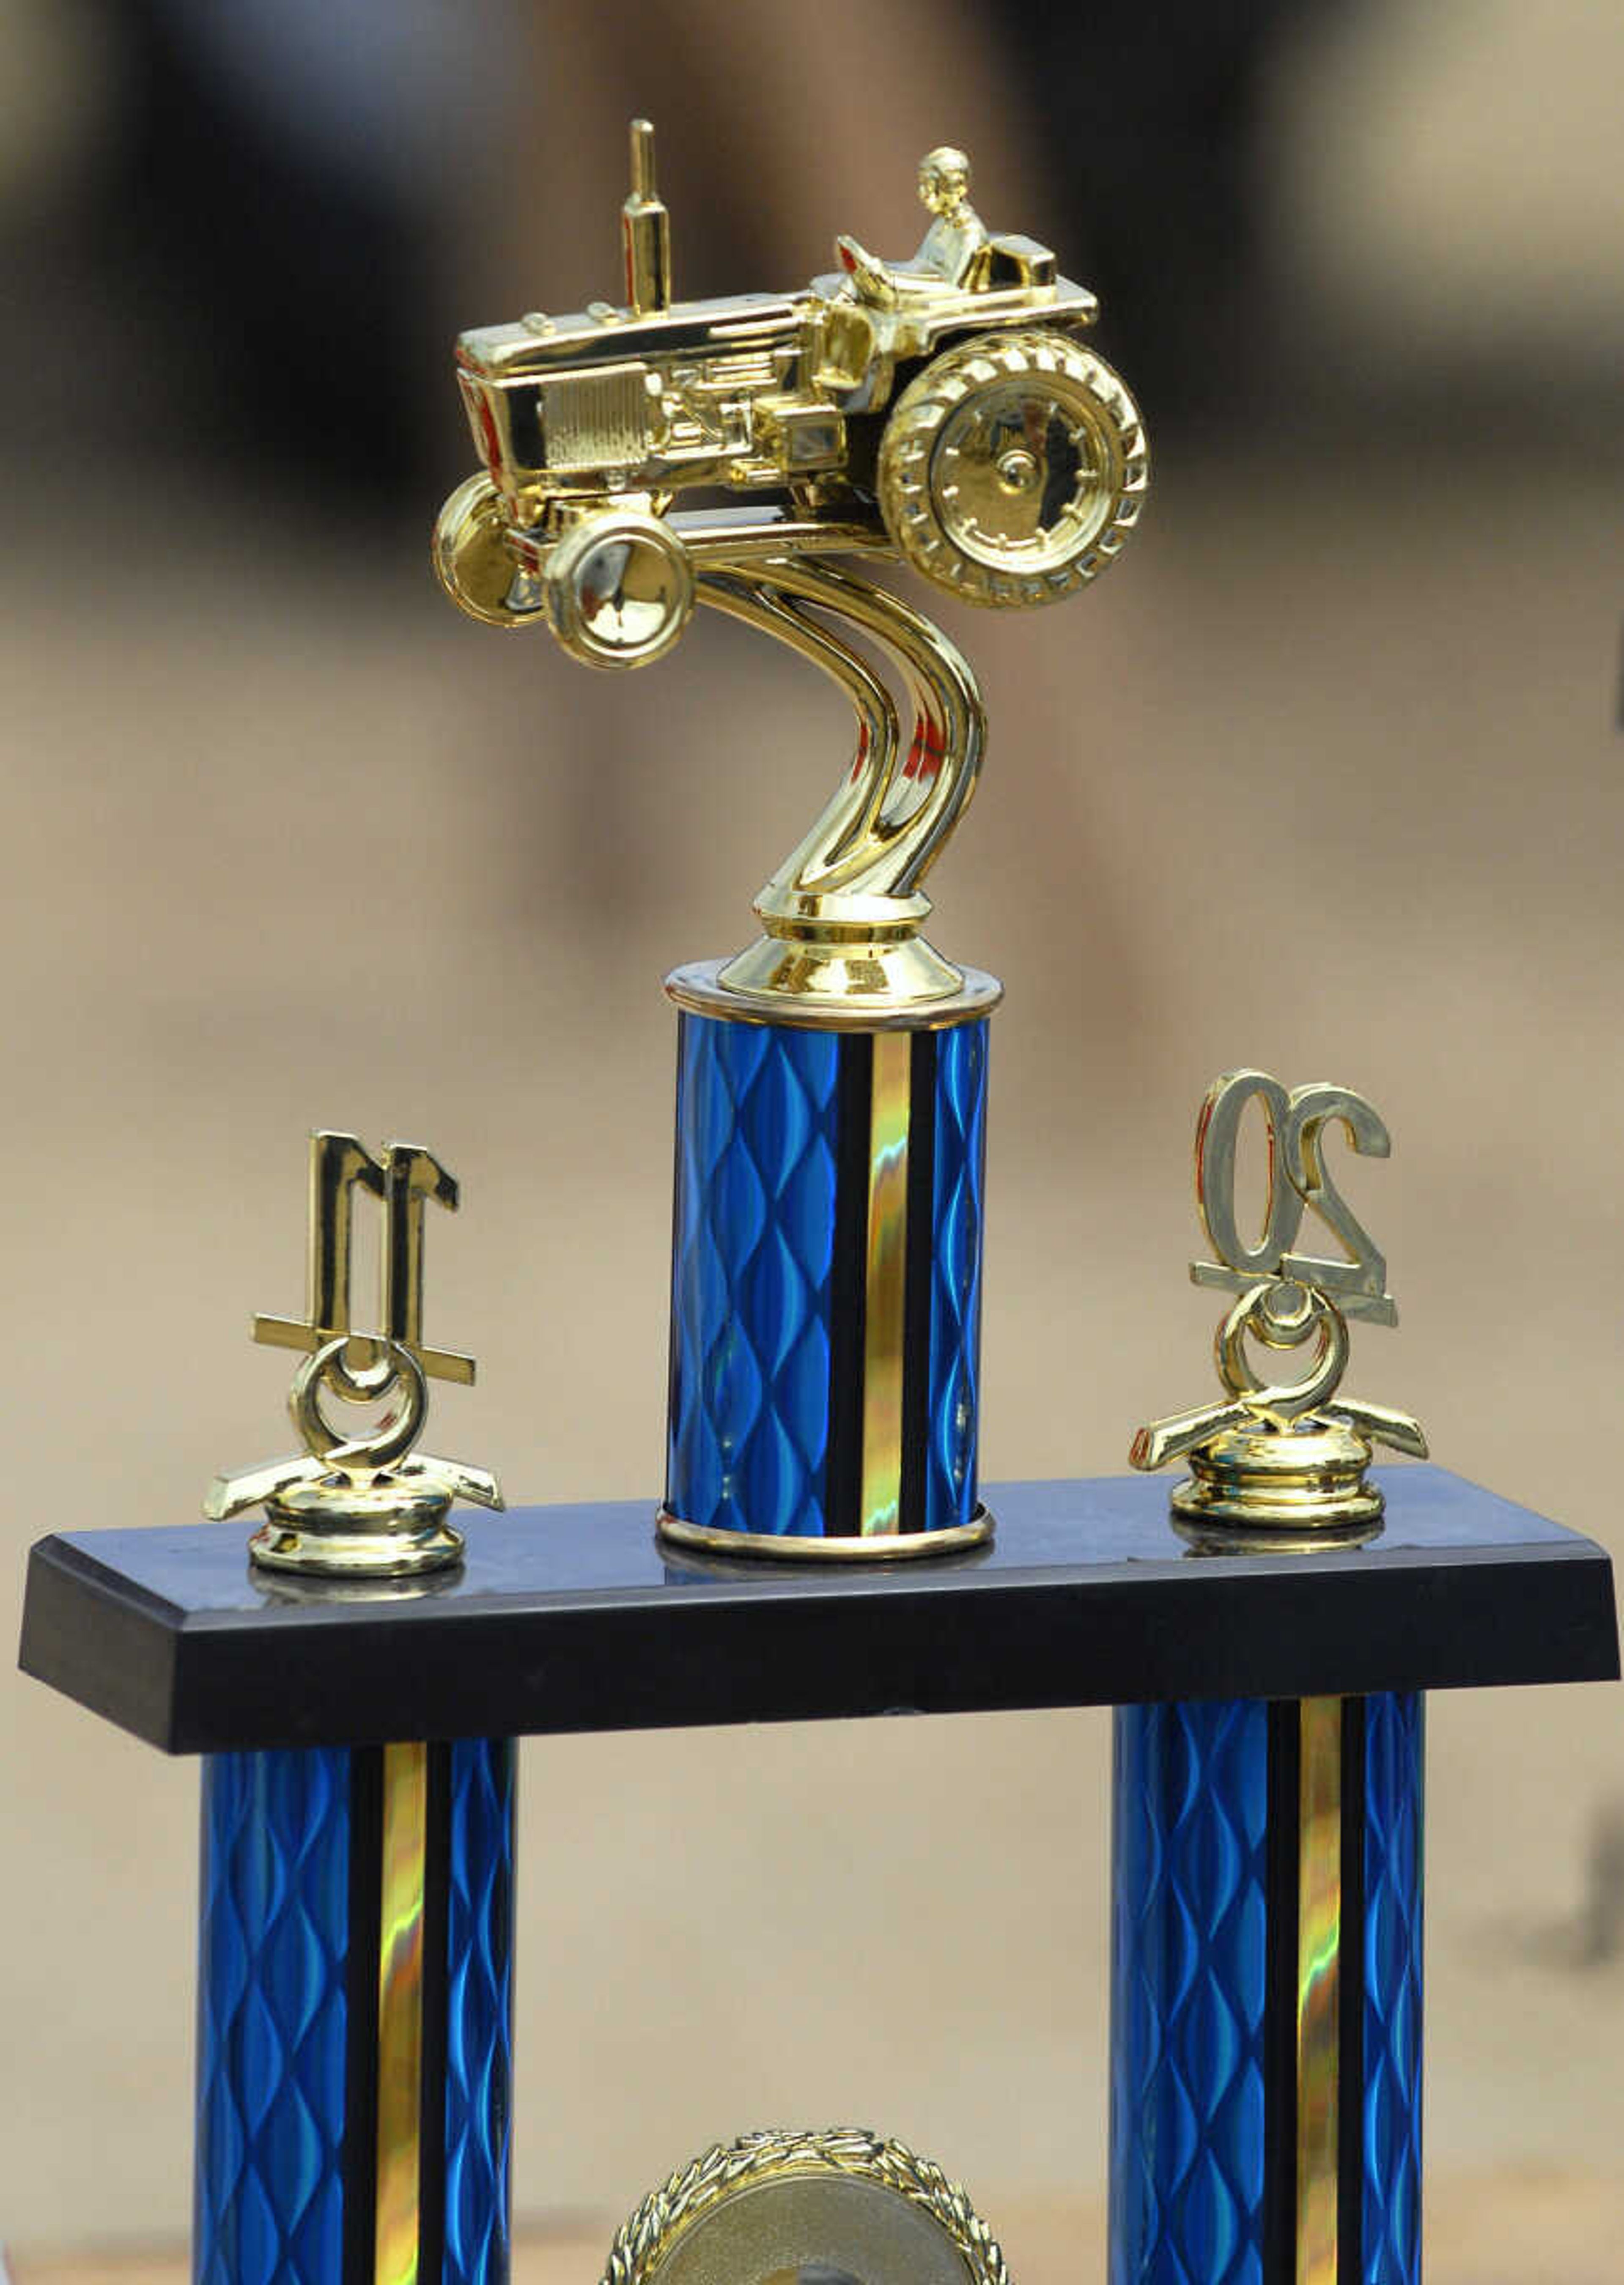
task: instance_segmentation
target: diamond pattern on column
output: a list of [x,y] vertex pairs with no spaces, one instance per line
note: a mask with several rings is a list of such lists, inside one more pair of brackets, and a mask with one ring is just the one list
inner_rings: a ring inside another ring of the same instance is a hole
[[1267,1771],[1267,1708],[1256,1700],[1119,1708],[1116,1715],[1110,2182],[1111,2285],[1261,2285]]
[[514,1745],[509,1739],[459,1741],[451,1747],[446,2112],[445,2244],[442,2285],[506,2285],[510,2258]]
[[198,2285],[333,2285],[341,2272],[346,2013],[344,1975],[349,1912],[349,1753],[342,1748],[210,1755],[203,1764],[196,2196],[192,2270]]
[[925,1528],[937,1529],[969,1522],[976,1510],[988,1036],[985,1020],[948,1028],[938,1037],[931,1271],[929,1449],[925,1481]]
[[828,1424],[829,1289],[834,1234],[840,1042],[833,1034],[684,1015],[680,1023],[667,1504],[677,1516],[706,1527],[795,1535],[821,1535]]
[[1419,1693],[1371,1695],[1366,1701],[1365,1932],[1363,2285],[1418,2285],[1420,2269],[1423,1983],[1424,1701]]

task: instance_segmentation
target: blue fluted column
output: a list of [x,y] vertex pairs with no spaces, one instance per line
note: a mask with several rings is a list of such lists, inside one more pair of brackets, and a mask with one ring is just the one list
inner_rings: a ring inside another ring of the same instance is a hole
[[196,2285],[498,2285],[508,2277],[514,1747],[509,1740],[227,1754],[204,1760],[194,2268]]
[[1297,1702],[1224,1701],[1121,1708],[1116,1715],[1112,1971],[1110,2285],[1419,2285],[1424,1702],[1410,1694]]
[[984,1017],[934,1030],[841,1033],[684,1013],[680,1016],[666,1516],[695,1534],[820,1541],[968,1531],[976,1524],[981,1289],[988,1023]]

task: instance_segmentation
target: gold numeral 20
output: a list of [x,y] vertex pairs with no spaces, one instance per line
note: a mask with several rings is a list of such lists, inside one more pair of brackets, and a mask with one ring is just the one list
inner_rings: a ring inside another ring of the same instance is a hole
[[[1389,1324],[1396,1322],[1396,1306],[1385,1288],[1385,1259],[1345,1202],[1330,1174],[1325,1152],[1326,1127],[1339,1123],[1353,1151],[1377,1158],[1390,1156],[1389,1131],[1375,1109],[1364,1097],[1340,1087],[1316,1082],[1288,1093],[1277,1080],[1264,1072],[1243,1069],[1215,1081],[1202,1107],[1196,1138],[1196,1192],[1200,1217],[1218,1261],[1191,1263],[1194,1282],[1237,1292],[1273,1276],[1315,1287],[1333,1300],[1345,1315]],[[1241,1118],[1253,1099],[1262,1109],[1267,1140],[1268,1190],[1262,1230],[1251,1244],[1238,1228],[1236,1197],[1236,1158]],[[1306,1212],[1312,1212],[1346,1250],[1345,1256],[1329,1258],[1294,1251]]]

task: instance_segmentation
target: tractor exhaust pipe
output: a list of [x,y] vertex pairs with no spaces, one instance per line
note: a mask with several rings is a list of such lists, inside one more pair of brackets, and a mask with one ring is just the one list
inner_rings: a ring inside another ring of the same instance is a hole
[[643,118],[631,122],[631,193],[622,208],[622,224],[628,304],[632,314],[641,316],[670,309],[671,295],[669,212],[656,194],[653,125]]

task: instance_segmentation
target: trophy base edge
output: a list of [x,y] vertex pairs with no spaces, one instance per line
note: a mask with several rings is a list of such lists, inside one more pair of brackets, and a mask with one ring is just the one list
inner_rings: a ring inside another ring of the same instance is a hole
[[995,1520],[990,1510],[980,1505],[969,1523],[927,1531],[868,1535],[843,1535],[819,1538],[746,1531],[693,1524],[661,1506],[655,1519],[656,1536],[671,1544],[702,1552],[790,1563],[840,1564],[852,1562],[885,1562],[945,1556],[988,1544],[994,1535]]

